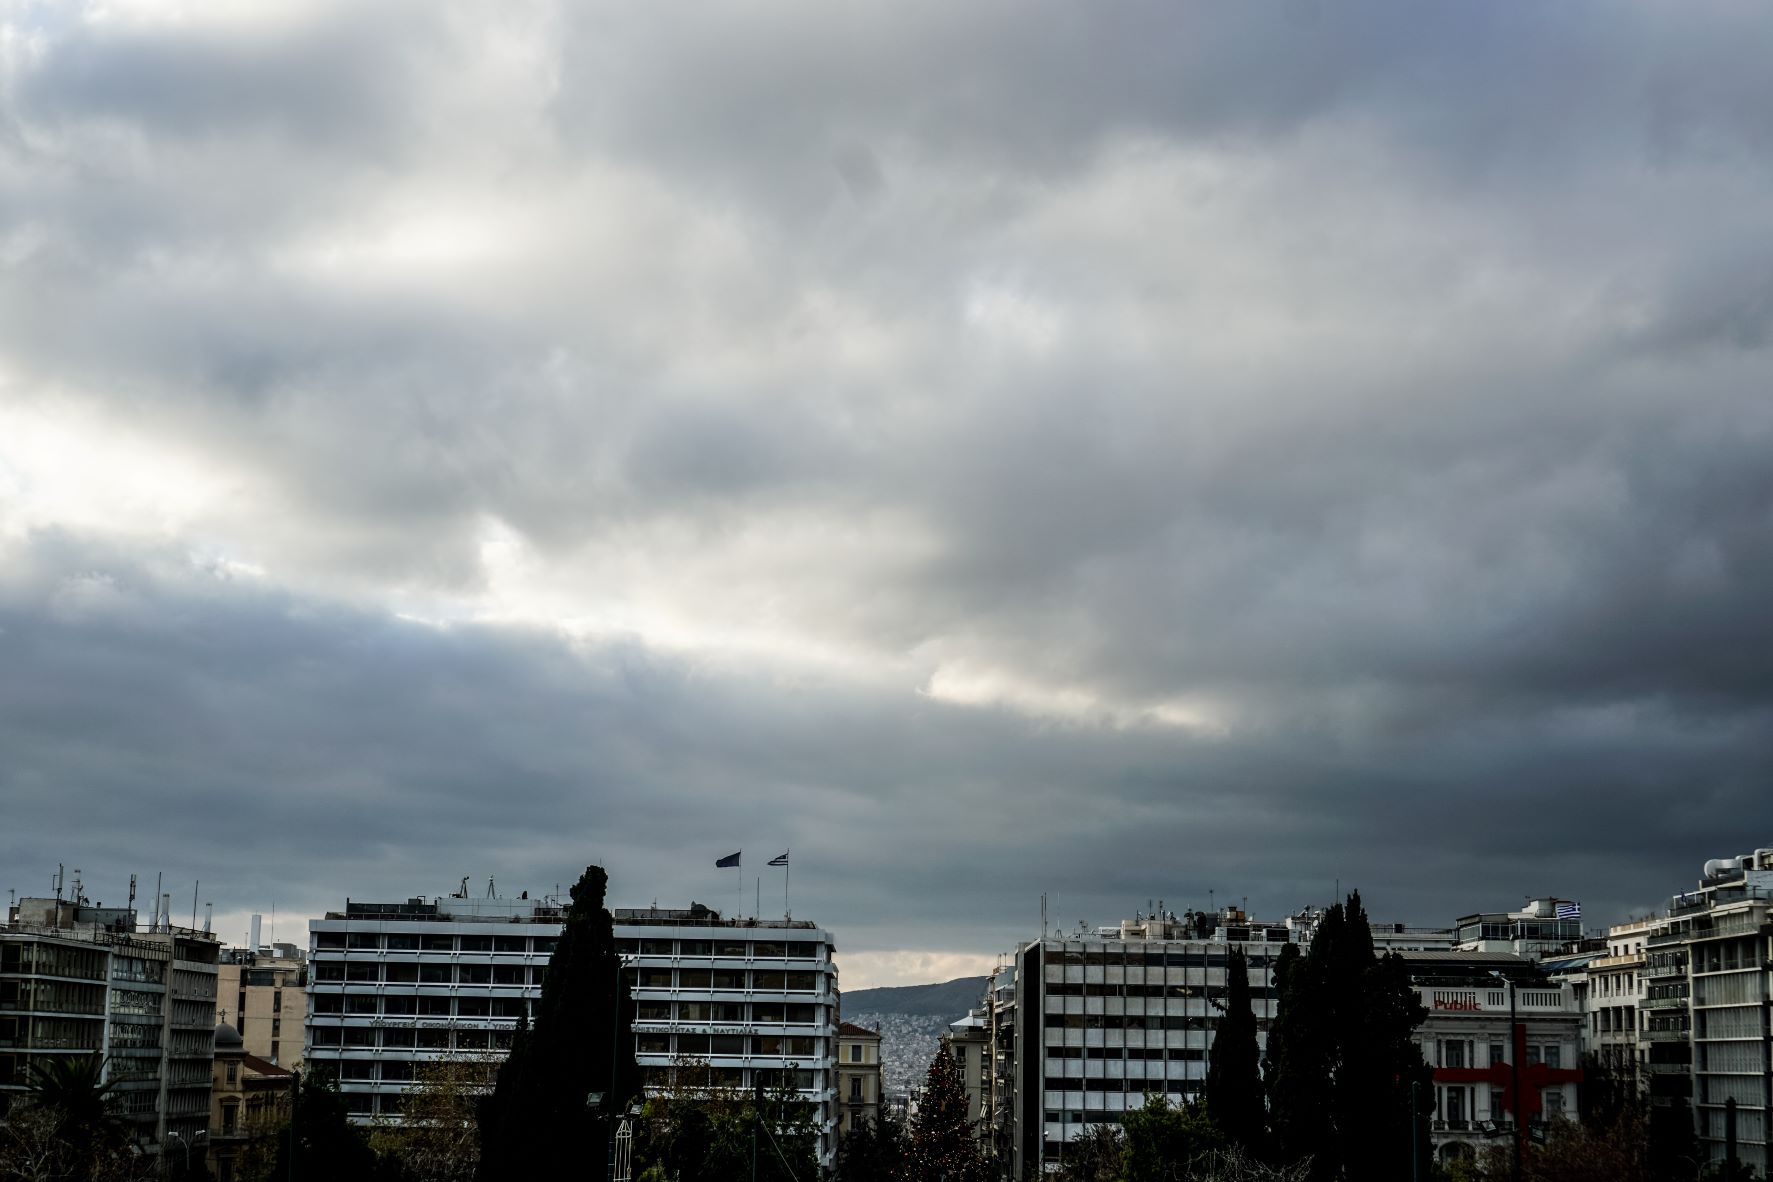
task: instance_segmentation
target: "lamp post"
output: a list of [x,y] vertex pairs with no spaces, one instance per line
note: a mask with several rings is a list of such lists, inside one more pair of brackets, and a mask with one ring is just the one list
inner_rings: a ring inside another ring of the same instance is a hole
[[1510,1022],[1507,1046],[1511,1071],[1511,1085],[1513,1130],[1512,1182],[1521,1182],[1523,1167],[1523,1140],[1525,1132],[1520,1116],[1522,1105],[1519,1062],[1521,1048],[1524,1040],[1517,1038],[1517,1015],[1515,981],[1498,970],[1491,970],[1491,975],[1506,984],[1508,989]]
[[605,1106],[609,1128],[608,1137],[608,1162],[607,1177],[610,1182],[616,1182],[617,1105],[627,1099],[617,1093],[618,1066],[620,1061],[620,1016],[623,988],[622,973],[636,958],[617,952],[615,956],[615,970],[613,978],[610,1075],[605,1100]]
[[177,1131],[169,1130],[168,1136],[179,1142],[184,1151],[185,1169],[184,1173],[186,1178],[190,1177],[191,1167],[190,1154],[193,1143],[206,1137],[206,1130],[200,1130],[193,1134],[191,1138],[187,1139]]

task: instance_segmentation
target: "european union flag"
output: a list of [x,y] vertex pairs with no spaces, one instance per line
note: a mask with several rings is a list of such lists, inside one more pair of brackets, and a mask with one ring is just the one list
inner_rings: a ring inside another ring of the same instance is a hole
[[727,868],[731,867],[735,868],[740,866],[741,851],[725,857],[718,859],[716,863],[717,868]]

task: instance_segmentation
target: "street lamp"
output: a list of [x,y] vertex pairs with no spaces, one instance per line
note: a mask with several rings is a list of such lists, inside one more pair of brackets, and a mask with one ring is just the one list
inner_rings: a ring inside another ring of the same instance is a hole
[[188,1140],[176,1130],[168,1130],[168,1137],[178,1141],[183,1149],[185,1161],[185,1177],[189,1177],[191,1170],[190,1154],[193,1143],[206,1137],[206,1130],[200,1130],[194,1133]]
[[1491,970],[1490,975],[1505,983],[1508,989],[1510,1021],[1507,1046],[1511,1071],[1511,1083],[1513,1130],[1513,1182],[1521,1182],[1523,1165],[1523,1139],[1525,1131],[1521,1118],[1522,1101],[1519,1070],[1520,1050],[1525,1041],[1517,1038],[1517,1019],[1515,981],[1498,970]]
[[615,956],[616,964],[613,984],[611,1034],[611,1070],[607,1093],[603,1095],[609,1125],[608,1146],[608,1178],[613,1182],[616,1175],[616,1158],[618,1114],[615,1106],[625,1099],[617,1093],[618,1065],[620,1061],[620,1011],[622,1007],[622,972],[638,958],[618,952]]

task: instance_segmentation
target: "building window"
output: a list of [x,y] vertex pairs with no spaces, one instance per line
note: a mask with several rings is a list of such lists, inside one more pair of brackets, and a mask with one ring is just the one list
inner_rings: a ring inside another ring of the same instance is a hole
[[231,1085],[236,1083],[238,1078],[238,1064],[231,1062],[226,1065],[226,1082]]
[[852,1076],[850,1082],[850,1101],[859,1101],[863,1100],[863,1080],[858,1076]]
[[1543,1062],[1546,1067],[1556,1069],[1561,1067],[1561,1047],[1554,1044],[1549,1044],[1544,1047],[1543,1054]]
[[863,1047],[859,1044],[852,1044],[850,1048],[850,1061],[853,1063],[859,1063],[863,1061]]

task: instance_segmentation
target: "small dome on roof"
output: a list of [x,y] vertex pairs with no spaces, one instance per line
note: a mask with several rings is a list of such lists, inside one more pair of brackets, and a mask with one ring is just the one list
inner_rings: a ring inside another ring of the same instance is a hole
[[236,1028],[225,1022],[221,1022],[215,1029],[213,1037],[214,1047],[219,1049],[244,1048],[243,1038]]

